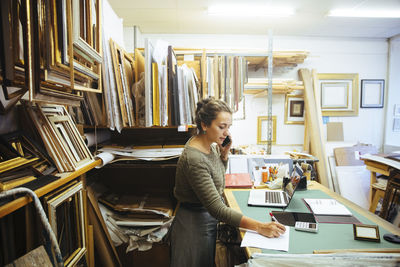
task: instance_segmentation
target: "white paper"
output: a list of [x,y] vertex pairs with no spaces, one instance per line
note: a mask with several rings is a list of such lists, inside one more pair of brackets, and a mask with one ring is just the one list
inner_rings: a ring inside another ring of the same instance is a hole
[[97,155],[96,154],[96,158],[100,158],[102,160],[102,164],[95,167],[96,168],[100,168],[107,164],[111,162],[115,157],[114,155],[108,152],[105,152],[101,153]]
[[241,247],[254,247],[258,248],[275,250],[284,251],[288,252],[289,248],[289,239],[290,227],[285,226],[286,230],[284,234],[277,238],[269,238],[261,235],[253,231],[247,231],[245,234],[241,244]]
[[315,215],[352,215],[352,213],[343,205],[334,199],[304,199],[304,201],[308,204],[312,211]]

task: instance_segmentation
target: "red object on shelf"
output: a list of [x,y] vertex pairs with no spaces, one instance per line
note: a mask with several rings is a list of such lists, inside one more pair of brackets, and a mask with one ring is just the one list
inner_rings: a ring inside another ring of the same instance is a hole
[[235,173],[231,174],[225,174],[225,187],[228,188],[252,188],[252,183],[251,178],[249,173]]

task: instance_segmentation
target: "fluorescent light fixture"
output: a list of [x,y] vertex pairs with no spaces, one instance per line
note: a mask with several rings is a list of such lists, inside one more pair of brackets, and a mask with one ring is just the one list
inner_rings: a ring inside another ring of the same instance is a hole
[[375,18],[400,18],[400,10],[364,10],[344,9],[334,9],[336,10],[331,10],[328,14],[328,16],[343,17],[356,17]]
[[240,5],[217,5],[208,7],[208,15],[233,16],[245,16],[252,17],[256,16],[277,17],[285,17],[290,16],[294,14],[293,8],[283,7],[274,7],[262,6]]

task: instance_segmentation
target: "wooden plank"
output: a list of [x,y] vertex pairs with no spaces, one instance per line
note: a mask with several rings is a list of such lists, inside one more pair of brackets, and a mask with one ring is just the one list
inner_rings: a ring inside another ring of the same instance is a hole
[[51,267],[53,266],[43,246],[40,246],[21,257],[17,259],[12,263],[4,266],[9,267],[21,267],[36,266],[47,267]]
[[385,248],[379,249],[377,248],[373,249],[369,249],[365,248],[367,249],[342,249],[322,250],[314,250],[313,253],[316,254],[323,254],[342,253],[400,253],[400,249],[394,249],[396,248],[389,249],[391,248]]
[[311,72],[307,69],[299,69],[299,76],[302,80],[305,88],[304,93],[305,110],[309,127],[310,134],[311,140],[311,154],[317,157],[319,161],[315,163],[317,169],[319,181],[321,184],[327,187],[331,187],[331,182],[330,184],[328,180],[327,163],[327,159],[325,151],[325,141],[323,129],[322,124],[322,115],[319,101],[316,101],[313,86]]

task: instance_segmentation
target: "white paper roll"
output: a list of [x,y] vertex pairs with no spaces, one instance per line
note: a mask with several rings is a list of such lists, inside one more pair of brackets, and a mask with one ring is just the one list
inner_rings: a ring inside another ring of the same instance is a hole
[[96,143],[99,144],[110,139],[111,138],[111,134],[109,130],[100,130],[96,132],[96,135],[95,132],[93,132],[85,133],[85,142],[88,147],[95,145]]
[[100,168],[111,162],[115,157],[114,155],[108,152],[103,152],[101,153],[97,155],[96,154],[96,158],[100,158],[102,160],[102,164],[98,166],[94,167],[96,168]]

